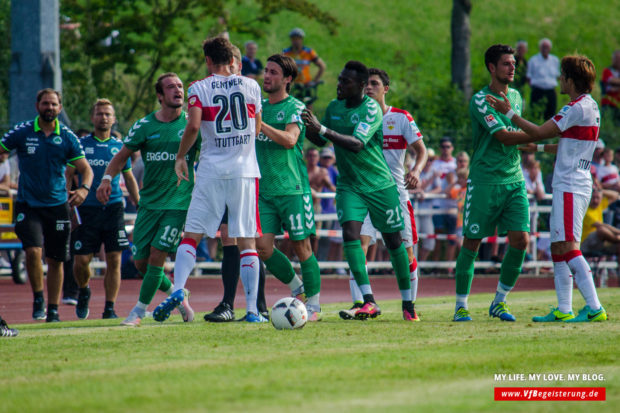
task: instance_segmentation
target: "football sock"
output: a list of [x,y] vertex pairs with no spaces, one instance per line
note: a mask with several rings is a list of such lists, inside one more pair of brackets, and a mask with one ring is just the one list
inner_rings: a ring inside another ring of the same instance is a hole
[[290,261],[286,256],[286,255],[276,248],[274,248],[273,253],[271,257],[264,261],[267,268],[278,280],[285,284],[289,284],[293,279],[296,275]]
[[163,267],[148,265],[147,267],[147,271],[141,285],[139,297],[139,302],[147,305],[150,304],[158,288],[159,288],[163,278],[166,278],[163,271]]
[[300,263],[303,282],[305,293],[308,298],[316,295],[320,292],[321,286],[321,282],[319,265],[317,260],[313,253],[308,259]]
[[403,311],[406,310],[411,314],[413,314],[414,310],[414,304],[409,300],[404,300],[403,298],[401,307]]
[[498,282],[497,290],[496,291],[496,295],[493,301],[493,305],[502,302],[506,302],[506,298],[507,294],[511,291],[512,287],[508,286],[507,286],[501,282]]
[[260,313],[264,313],[268,311],[266,304],[265,294],[264,290],[265,284],[265,267],[262,260],[259,259],[259,280],[257,296],[257,308]]
[[143,303],[139,301],[138,302],[134,308],[130,311],[136,313],[140,316],[138,317],[144,318],[146,314],[146,310],[148,306],[148,304]]
[[352,299],[353,303],[362,303],[363,301],[363,297],[361,291],[358,286],[355,280],[353,273],[349,269],[349,285]]
[[399,289],[401,294],[402,300],[407,301],[412,301],[412,295],[410,279],[409,263],[408,254],[404,244],[401,243],[399,247],[394,249],[388,249],[392,265],[395,271]]
[[468,294],[461,295],[457,294],[456,299],[455,312],[460,308],[468,309]]
[[41,291],[33,292],[34,299],[36,300],[37,298],[40,299],[44,299],[44,292],[42,289]]
[[577,286],[586,302],[587,305],[593,310],[598,310],[601,306],[596,291],[591,270],[587,262],[578,249],[567,253],[564,257],[571,271],[574,275]]
[[363,295],[364,303],[370,302],[375,303],[377,303],[376,302],[372,293],[368,293]]
[[234,304],[237,286],[239,279],[240,263],[239,250],[236,245],[223,246],[223,256],[221,268],[222,274],[222,280],[224,288],[224,295],[222,301],[228,304],[232,308],[234,308]]
[[166,275],[164,274],[162,277],[161,282],[159,288],[159,290],[163,292],[167,295],[171,295],[174,291],[172,283]]
[[361,246],[361,240],[355,240],[353,241],[344,241],[343,246],[345,255],[350,268],[360,289],[364,295],[372,293],[366,268],[366,260],[364,252]]
[[413,257],[413,261],[410,263],[409,267],[410,275],[410,279],[412,295],[412,301],[415,302],[417,298],[418,282],[418,265],[417,261],[415,257]]
[[258,313],[256,304],[258,291],[259,273],[259,262],[258,255],[255,249],[248,249],[240,252],[240,277],[244,286],[246,301],[246,311],[256,314]]
[[307,298],[306,307],[311,308],[315,311],[320,311],[320,293],[317,293]]
[[521,272],[522,265],[525,257],[526,251],[517,249],[509,246],[502,262],[499,281],[506,286],[513,288]]
[[556,255],[552,255],[554,270],[554,281],[556,293],[558,300],[558,308],[560,312],[567,313],[572,312],[572,301],[573,279],[572,274],[568,265],[564,259],[564,255]]
[[114,308],[114,302],[112,301],[105,301],[104,310],[113,310]]
[[48,314],[51,311],[57,311],[58,309],[58,304],[48,304],[47,308]]
[[175,259],[174,274],[174,291],[184,288],[187,280],[196,263],[196,248],[197,244],[195,240],[190,238],[184,238],[178,246]]
[[456,292],[457,296],[468,296],[470,292],[472,282],[474,274],[474,263],[477,256],[477,252],[472,251],[464,247],[462,247],[457,258],[455,275],[456,281]]
[[295,274],[293,278],[287,285],[290,289],[292,294],[293,293],[296,295],[300,293],[305,293],[305,290],[304,285],[301,279]]

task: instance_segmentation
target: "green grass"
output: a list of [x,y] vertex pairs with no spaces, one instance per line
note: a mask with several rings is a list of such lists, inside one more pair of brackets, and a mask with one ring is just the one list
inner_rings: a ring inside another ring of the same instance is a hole
[[[453,297],[419,299],[418,306],[423,321],[414,325],[401,321],[398,302],[382,303],[384,316],[367,322],[340,321],[336,312],[340,305],[325,306],[325,320],[296,331],[277,331],[269,325],[248,325],[244,323],[204,324],[201,314],[193,324],[182,324],[178,316],[161,326],[151,320],[136,329],[118,327],[116,321],[105,320],[21,325],[19,338],[0,340],[0,411],[227,411],[271,412],[276,411],[381,411],[504,411],[555,411],[582,410],[617,411],[620,399],[620,375],[618,344],[620,340],[620,289],[603,289],[598,292],[612,319],[606,323],[540,325],[529,322],[532,316],[546,313],[555,296],[553,291],[514,293],[510,298],[511,308],[518,318],[518,323],[503,323],[486,316],[490,294],[474,295],[470,300],[474,323],[452,324]],[[604,386],[607,390],[607,402],[493,402],[493,387],[508,385],[571,386]],[[495,373],[596,373],[605,375],[605,382],[515,383],[493,381]],[[576,298],[575,309],[583,305],[581,298]]]

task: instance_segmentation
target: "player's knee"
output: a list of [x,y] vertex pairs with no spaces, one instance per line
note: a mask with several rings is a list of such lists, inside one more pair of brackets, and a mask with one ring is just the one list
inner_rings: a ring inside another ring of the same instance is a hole
[[399,232],[394,232],[396,233],[384,233],[382,234],[385,245],[387,248],[392,250],[398,248],[402,244],[402,240],[401,236]]
[[296,254],[301,262],[305,261],[313,254],[309,237],[305,239],[300,241],[293,241],[293,246]]
[[260,259],[264,261],[270,258],[273,254],[273,245],[269,246],[270,245],[261,245],[257,243],[256,248],[258,254]]
[[349,221],[344,223],[342,231],[343,235],[343,241],[347,242],[360,240],[360,234],[362,223],[355,221]]

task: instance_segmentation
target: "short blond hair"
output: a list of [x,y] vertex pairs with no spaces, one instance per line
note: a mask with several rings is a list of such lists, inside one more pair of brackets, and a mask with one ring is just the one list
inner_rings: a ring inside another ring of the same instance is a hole
[[112,108],[114,108],[112,103],[109,99],[105,98],[98,98],[91,108],[90,113],[91,116],[93,116],[97,107],[100,106],[112,106]]

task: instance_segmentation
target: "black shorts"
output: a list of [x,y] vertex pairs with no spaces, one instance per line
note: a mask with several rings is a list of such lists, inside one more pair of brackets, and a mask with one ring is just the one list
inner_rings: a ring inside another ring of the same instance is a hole
[[22,243],[24,249],[31,247],[44,247],[46,257],[62,262],[70,261],[70,233],[71,229],[70,216],[70,208],[68,203],[56,206],[46,207],[31,207],[27,204],[22,202],[15,202],[15,208],[16,218],[15,231]]
[[78,210],[81,222],[72,234],[73,252],[77,255],[87,255],[97,253],[100,249],[102,243],[105,245],[105,253],[121,251],[130,247],[126,232],[124,222],[124,210],[122,201],[101,207],[87,206],[80,206]]

